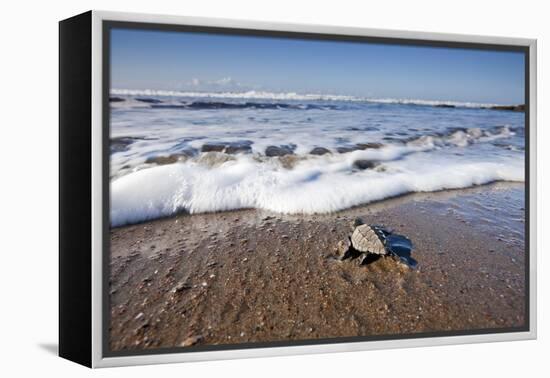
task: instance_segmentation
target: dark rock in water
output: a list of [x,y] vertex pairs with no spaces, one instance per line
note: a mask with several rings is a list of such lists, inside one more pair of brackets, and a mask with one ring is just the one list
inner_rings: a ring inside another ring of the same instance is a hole
[[251,151],[251,147],[249,146],[229,146],[225,148],[224,152],[228,154],[246,153]]
[[153,104],[157,104],[162,103],[162,101],[157,99],[151,98],[135,98],[136,101]]
[[521,105],[500,106],[493,106],[488,109],[495,110],[504,110],[509,111],[524,112],[525,110],[525,105]]
[[137,140],[136,138],[128,137],[115,137],[117,138],[112,138],[110,141],[110,151],[111,153],[127,151],[128,150],[128,146],[133,143]]
[[225,144],[211,143],[205,143],[201,148],[201,152],[222,152],[225,148]]
[[323,147],[314,147],[310,152],[311,155],[320,155],[329,154],[331,153],[330,150],[327,149]]
[[371,149],[378,149],[384,146],[380,143],[359,143],[356,145],[360,150]]
[[265,151],[265,155],[269,157],[282,156],[293,154],[293,150],[294,149],[289,146],[268,146]]
[[201,148],[201,152],[223,152],[228,154],[247,153],[251,152],[251,148],[252,142],[250,141],[243,141],[241,142],[231,142],[227,143],[223,142],[216,143],[205,143]]
[[348,146],[338,147],[337,150],[340,153],[347,153],[359,150],[373,149],[377,149],[382,147],[383,145],[380,143],[359,143],[354,145]]
[[124,102],[125,100],[124,98],[116,97],[110,97],[109,100],[109,102]]
[[361,160],[357,160],[353,163],[353,167],[358,169],[361,170],[370,169],[375,168],[379,163],[376,161],[363,159]]
[[172,154],[168,156],[158,156],[150,157],[146,159],[145,163],[150,164],[164,165],[171,164],[187,159],[188,155],[181,153],[179,154]]
[[228,154],[247,153],[251,152],[252,148],[251,149],[252,142],[250,141],[245,141],[241,142],[237,142],[231,143],[225,147],[224,152]]
[[340,153],[347,153],[352,152],[357,150],[359,149],[355,146],[351,147],[338,147],[337,150]]
[[442,108],[456,108],[456,106],[455,105],[447,104],[438,104],[434,105],[435,107]]

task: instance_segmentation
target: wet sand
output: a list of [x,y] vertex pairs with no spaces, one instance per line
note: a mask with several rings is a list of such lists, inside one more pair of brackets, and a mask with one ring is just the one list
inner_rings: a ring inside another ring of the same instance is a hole
[[[182,215],[111,230],[110,297],[111,306],[110,345],[112,351],[128,351],[181,346],[196,346],[397,334],[521,327],[525,322],[524,188],[523,184],[500,183],[464,190],[409,195],[328,215],[290,216],[255,210],[245,210],[199,215]],[[414,245],[412,256],[419,264],[413,270],[392,258],[381,258],[367,265],[359,265],[357,260],[339,261],[335,256],[336,243],[350,235],[355,217],[361,217],[368,223],[382,224],[411,239]]]

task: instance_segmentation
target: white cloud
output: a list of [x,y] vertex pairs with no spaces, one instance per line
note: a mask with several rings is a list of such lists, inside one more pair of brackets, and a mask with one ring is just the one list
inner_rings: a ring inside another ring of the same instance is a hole
[[222,85],[237,84],[237,85],[240,84],[236,82],[230,77],[226,77],[221,79],[213,81],[212,80],[212,84]]
[[231,77],[229,76],[217,79],[207,80],[197,78],[193,78],[187,81],[182,82],[177,88],[179,90],[187,90],[210,91],[229,91],[248,90],[255,89],[255,87],[250,85],[243,84],[237,81]]

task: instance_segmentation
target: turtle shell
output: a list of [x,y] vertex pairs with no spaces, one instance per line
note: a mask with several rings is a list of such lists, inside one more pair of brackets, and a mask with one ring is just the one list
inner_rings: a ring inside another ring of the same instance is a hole
[[388,253],[385,246],[385,236],[378,228],[367,225],[361,225],[356,227],[351,237],[351,241],[354,249],[361,252],[367,252],[380,255],[384,255]]

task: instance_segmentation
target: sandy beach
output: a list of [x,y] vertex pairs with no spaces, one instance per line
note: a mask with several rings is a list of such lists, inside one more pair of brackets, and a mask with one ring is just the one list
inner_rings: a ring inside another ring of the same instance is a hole
[[[497,183],[469,189],[407,195],[326,215],[285,215],[259,210],[244,210],[190,215],[186,214],[112,229],[110,240],[110,347],[113,352],[148,350],[159,348],[275,342],[375,335],[403,335],[439,331],[451,331],[522,327],[525,321],[524,184]],[[349,236],[355,217],[361,217],[368,223],[382,224],[409,238],[415,244],[412,255],[419,265],[413,270],[392,258],[381,258],[366,265],[359,265],[357,260],[338,260],[335,249],[337,242]]]

